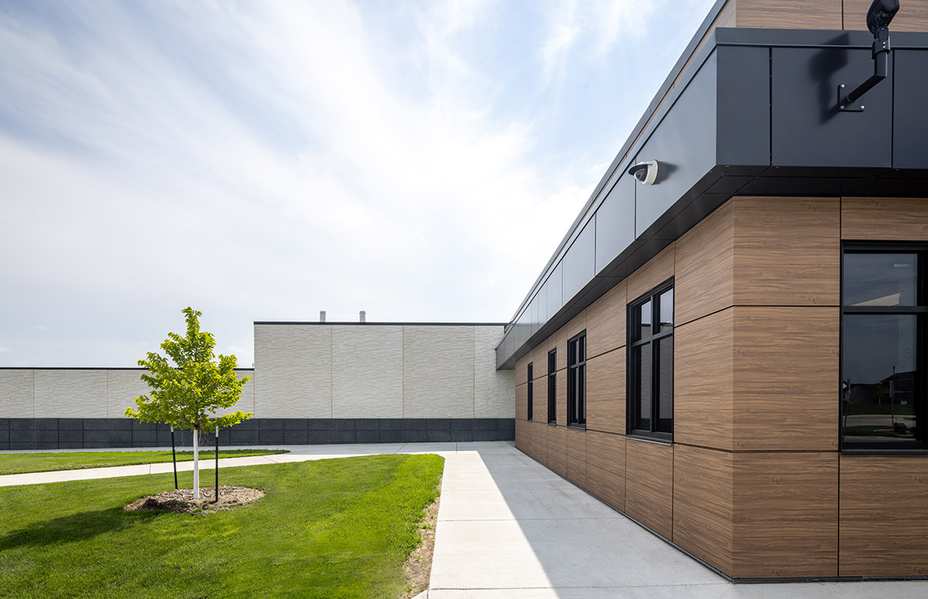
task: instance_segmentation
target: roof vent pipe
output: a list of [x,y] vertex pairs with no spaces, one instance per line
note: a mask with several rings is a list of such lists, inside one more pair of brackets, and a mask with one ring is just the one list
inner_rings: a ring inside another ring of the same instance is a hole
[[319,322],[323,324],[326,320],[326,311],[324,310],[320,310],[319,315]]
[[362,310],[359,313],[359,322],[361,323],[365,323],[366,321],[366,311]]

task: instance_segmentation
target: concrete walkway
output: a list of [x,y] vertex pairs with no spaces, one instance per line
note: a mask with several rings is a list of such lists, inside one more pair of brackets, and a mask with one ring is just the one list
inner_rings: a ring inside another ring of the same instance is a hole
[[[928,582],[865,582],[733,585],[518,451],[509,442],[464,443],[288,446],[290,454],[226,459],[221,461],[223,467],[278,463],[385,453],[438,453],[446,459],[429,592],[422,595],[423,599],[814,599],[922,599],[928,596]],[[171,472],[171,463],[4,476],[0,478],[0,486]],[[188,471],[193,465],[184,462],[178,468]]]

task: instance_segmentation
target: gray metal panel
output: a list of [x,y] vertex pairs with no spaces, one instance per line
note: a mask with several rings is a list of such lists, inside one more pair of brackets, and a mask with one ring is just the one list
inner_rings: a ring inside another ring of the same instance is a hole
[[928,51],[896,50],[894,54],[894,88],[893,161],[894,168],[921,169],[928,168],[928,76]]
[[595,239],[596,235],[595,220],[591,219],[586,225],[571,245],[561,263],[563,275],[563,297],[570,298],[588,282],[594,276],[595,262]]
[[770,49],[766,47],[728,47],[716,48],[718,90],[717,95],[717,164],[722,165],[770,165]]
[[657,160],[662,163],[662,173],[654,185],[638,185],[636,189],[636,205],[635,232],[638,237],[716,164],[716,59],[714,53],[705,63],[637,155],[636,161]]
[[619,180],[599,207],[595,215],[596,229],[595,271],[598,273],[626,248],[631,244],[635,237],[635,179],[629,175],[625,175]]
[[849,92],[873,73],[873,63],[870,50],[833,48],[779,48],[772,48],[772,165],[777,166],[831,167],[891,167],[892,135],[891,109],[892,85],[888,79],[868,92],[860,101],[866,108],[864,112],[841,112],[836,110],[838,84],[845,83]]

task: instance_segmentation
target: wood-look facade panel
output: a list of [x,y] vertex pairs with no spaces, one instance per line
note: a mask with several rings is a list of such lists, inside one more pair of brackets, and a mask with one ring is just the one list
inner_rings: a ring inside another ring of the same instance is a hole
[[624,347],[588,360],[586,365],[587,389],[587,428],[591,430],[612,432],[622,434],[626,429],[626,353]]
[[675,323],[679,325],[731,306],[734,301],[733,277],[734,261],[734,202],[727,202],[678,240],[676,247],[675,270]]
[[585,488],[587,484],[587,439],[585,431],[567,428],[567,470],[567,474],[566,478],[581,488]]
[[[928,3],[924,0],[902,0],[899,11],[893,20],[891,26],[892,31],[923,32],[928,31]],[[843,0],[844,15],[843,24],[844,30],[858,30],[867,31],[866,14],[872,0]]]
[[734,448],[740,450],[816,450],[831,451],[837,449],[838,404],[837,400],[839,315],[838,308],[789,307],[785,308],[751,307],[734,307]]
[[853,456],[845,455],[841,457],[840,522],[840,575],[874,577],[917,577],[928,576],[928,460],[923,456]]
[[822,452],[743,452],[734,454],[734,535],[732,576],[736,578],[830,577],[838,576],[838,454]]
[[882,198],[842,198],[841,238],[847,240],[923,241],[928,240],[928,199]]
[[587,450],[588,456],[587,460],[590,467],[594,467],[621,476],[624,480],[626,469],[626,436],[587,430],[586,434],[587,438]]
[[673,446],[669,444],[655,443],[628,438],[626,446],[626,515],[667,539],[672,537],[673,487]]
[[734,308],[729,308],[676,328],[674,334],[674,438],[676,442],[730,450],[734,448],[734,417],[735,405],[734,382]]
[[787,306],[837,306],[839,302],[839,272],[841,215],[839,198],[795,198],[739,197],[734,199],[734,305]]
[[733,537],[733,519],[734,453],[675,444],[673,458],[673,542],[691,554],[725,572],[730,572],[732,567]]
[[641,296],[668,279],[674,276],[675,244],[671,244],[627,278],[627,302],[633,302]]
[[587,310],[587,357],[594,357],[620,347],[624,347],[626,343],[626,284],[622,282],[615,286],[590,306]]
[[736,27],[783,29],[813,29],[842,30],[843,12],[842,0],[816,0],[812,2],[801,0],[731,0],[735,2]]

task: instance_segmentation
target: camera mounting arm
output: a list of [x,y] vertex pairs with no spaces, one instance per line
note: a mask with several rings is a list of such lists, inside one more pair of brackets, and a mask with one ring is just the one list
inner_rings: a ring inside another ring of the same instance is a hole
[[854,106],[855,102],[870,90],[886,78],[891,47],[889,25],[899,8],[899,0],[873,0],[867,14],[867,22],[868,28],[874,36],[872,47],[872,55],[874,62],[874,74],[849,93],[844,94],[845,85],[841,84],[838,89],[838,107],[840,111],[860,112],[864,111],[864,106]]

